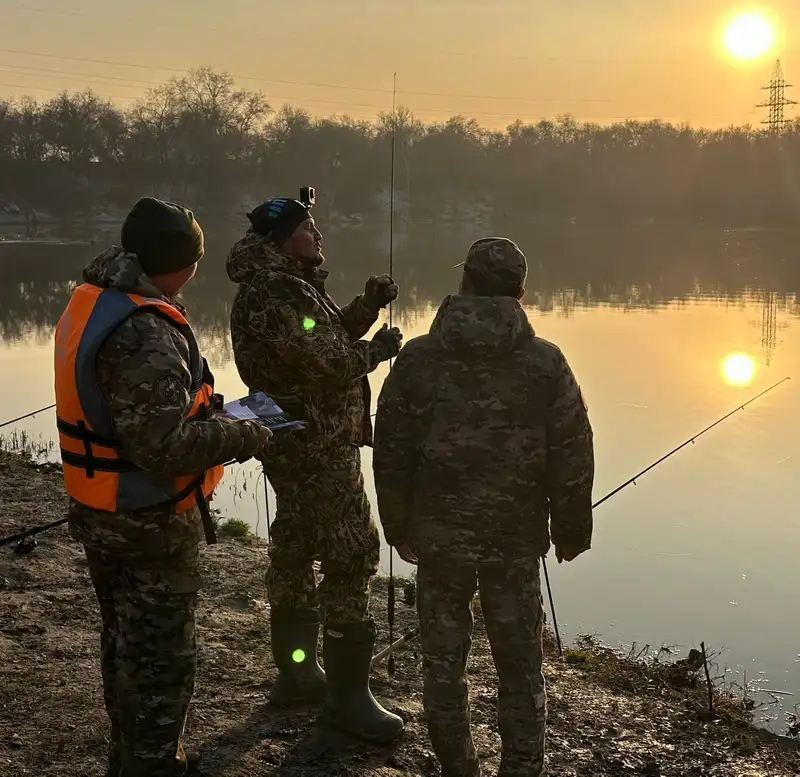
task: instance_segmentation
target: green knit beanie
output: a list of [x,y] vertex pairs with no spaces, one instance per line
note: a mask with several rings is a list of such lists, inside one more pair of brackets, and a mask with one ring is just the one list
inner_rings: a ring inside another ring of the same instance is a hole
[[181,206],[146,196],[137,202],[124,221],[121,231],[121,242],[124,249],[137,255],[147,276],[167,274],[183,270],[197,263],[204,255],[204,244],[203,233],[192,212]]

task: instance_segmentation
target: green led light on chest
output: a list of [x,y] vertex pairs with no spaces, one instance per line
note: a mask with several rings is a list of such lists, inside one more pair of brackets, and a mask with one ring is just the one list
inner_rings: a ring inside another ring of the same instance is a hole
[[292,654],[292,660],[296,663],[302,663],[305,659],[305,652],[301,649],[295,649]]
[[302,321],[302,325],[305,331],[309,331],[313,330],[316,326],[316,322],[312,318],[308,317],[304,317]]

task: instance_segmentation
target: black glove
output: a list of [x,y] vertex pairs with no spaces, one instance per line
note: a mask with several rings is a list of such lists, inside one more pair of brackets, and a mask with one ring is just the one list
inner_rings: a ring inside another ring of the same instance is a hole
[[387,324],[384,324],[380,330],[373,336],[372,343],[378,346],[377,350],[380,361],[385,361],[393,358],[398,355],[402,342],[403,336],[397,327],[393,327],[389,329]]
[[398,287],[387,273],[379,276],[371,276],[366,283],[364,299],[366,306],[373,310],[378,310],[385,307],[396,299],[398,295]]

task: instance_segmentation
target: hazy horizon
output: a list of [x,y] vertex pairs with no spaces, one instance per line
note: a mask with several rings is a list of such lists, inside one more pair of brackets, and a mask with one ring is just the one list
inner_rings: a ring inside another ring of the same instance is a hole
[[[756,6],[777,17],[777,47],[753,62],[736,62],[721,49],[721,26],[732,14],[755,9],[752,4],[711,0],[673,0],[649,7],[633,0],[607,0],[601,8],[587,1],[525,3],[520,0],[497,0],[492,5],[474,0],[408,1],[399,6],[380,0],[339,0],[334,4],[311,0],[301,8],[233,0],[215,12],[211,3],[176,0],[168,7],[148,0],[118,13],[96,0],[87,0],[64,10],[51,0],[24,3],[0,0],[4,34],[0,52],[0,96],[14,98],[26,95],[45,101],[59,92],[89,89],[124,107],[171,77],[204,65],[231,73],[240,87],[264,92],[274,109],[287,102],[317,115],[345,114],[364,120],[391,109],[393,72],[397,73],[397,100],[425,122],[439,121],[463,113],[489,128],[503,128],[518,118],[529,122],[569,112],[581,121],[608,122],[652,117],[714,128],[734,124],[758,124],[767,114],[755,105],[762,101],[776,58],[781,59],[788,82],[799,85],[786,96],[800,98],[800,3],[784,0]],[[796,105],[786,116],[800,116]]]

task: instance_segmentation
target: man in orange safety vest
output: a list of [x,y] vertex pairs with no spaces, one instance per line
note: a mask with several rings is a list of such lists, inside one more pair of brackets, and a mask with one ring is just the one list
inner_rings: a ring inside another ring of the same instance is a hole
[[204,251],[202,231],[190,210],[150,197],[138,201],[122,225],[121,243],[100,254],[86,267],[55,332],[55,384],[57,420],[65,486],[70,499],[69,533],[83,544],[102,616],[101,659],[105,702],[112,726],[108,777],[169,777],[186,774],[190,762],[180,744],[196,673],[195,610],[199,585],[198,558],[203,526],[213,534],[207,503],[222,476],[224,462],[263,454],[272,434],[258,423],[215,417],[214,381],[180,305],[173,299],[192,278]]

